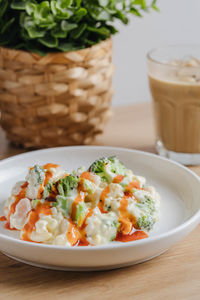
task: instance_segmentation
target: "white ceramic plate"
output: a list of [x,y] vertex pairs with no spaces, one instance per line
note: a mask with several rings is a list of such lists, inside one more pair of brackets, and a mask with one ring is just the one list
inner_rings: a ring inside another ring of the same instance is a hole
[[50,162],[57,163],[68,170],[72,170],[82,165],[89,166],[91,162],[100,157],[113,155],[117,155],[124,164],[135,172],[137,175],[141,175],[147,178],[147,182],[155,186],[161,197],[161,218],[156,227],[147,239],[125,243],[112,242],[106,245],[100,246],[77,247],[67,248],[63,247],[32,243],[19,240],[19,233],[4,229],[3,222],[0,222],[0,251],[9,256],[17,260],[33,265],[52,269],[71,270],[96,270],[117,268],[134,264],[148,260],[162,253],[189,234],[195,227],[200,220],[200,179],[190,170],[176,163],[149,153],[119,148],[103,147],[67,147],[57,148],[35,151],[0,161],[0,215],[3,215],[2,207],[4,202],[10,194],[11,188],[17,180],[23,180],[27,172],[27,168],[35,163],[42,164]]

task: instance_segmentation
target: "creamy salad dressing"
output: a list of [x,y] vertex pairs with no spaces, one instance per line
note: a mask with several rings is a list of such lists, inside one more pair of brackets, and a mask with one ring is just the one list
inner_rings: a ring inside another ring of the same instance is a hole
[[36,165],[30,168],[27,176],[26,181],[17,183],[12,190],[10,198],[5,203],[4,211],[6,222],[6,228],[19,230],[21,239],[26,241],[66,246],[66,247],[75,246],[100,245],[116,240],[124,242],[148,237],[147,232],[151,230],[159,218],[159,197],[154,188],[146,185],[146,181],[144,177],[134,175],[131,170],[129,170],[115,157],[101,159],[94,162],[88,170],[83,170],[70,174],[63,170],[58,165],[52,164],[47,164],[43,166]]

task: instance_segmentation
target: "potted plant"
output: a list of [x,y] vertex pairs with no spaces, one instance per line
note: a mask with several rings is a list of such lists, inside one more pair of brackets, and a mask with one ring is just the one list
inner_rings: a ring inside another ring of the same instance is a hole
[[129,14],[141,16],[141,12],[152,8],[157,10],[156,1],[135,0],[50,0],[46,1],[40,0],[0,0],[0,96],[1,124],[10,140],[25,147],[47,147],[60,145],[89,144],[96,135],[102,132],[102,126],[110,115],[110,103],[112,95],[112,84],[113,66],[111,61],[112,55],[112,43],[110,37],[117,32],[113,22],[118,19],[127,25]]

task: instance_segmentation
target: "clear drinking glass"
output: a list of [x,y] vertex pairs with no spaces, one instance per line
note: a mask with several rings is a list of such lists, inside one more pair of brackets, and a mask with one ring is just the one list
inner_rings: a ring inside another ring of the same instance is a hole
[[149,83],[153,101],[154,112],[157,138],[156,146],[157,150],[160,155],[174,160],[183,164],[191,165],[200,164],[200,45],[180,45],[178,46],[170,46],[152,50],[147,54]]

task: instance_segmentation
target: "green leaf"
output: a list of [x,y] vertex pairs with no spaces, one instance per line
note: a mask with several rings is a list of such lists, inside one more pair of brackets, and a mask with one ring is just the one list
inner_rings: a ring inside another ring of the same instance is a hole
[[22,25],[26,30],[28,34],[28,36],[32,39],[44,37],[46,33],[46,30],[41,28],[34,24],[34,23],[31,17],[27,16],[27,17],[23,14],[21,19],[21,23]]
[[10,19],[7,23],[3,24],[5,25],[1,28],[1,34],[4,34],[14,22],[15,20],[15,18]]
[[152,2],[151,8],[155,10],[156,12],[160,12],[160,11],[156,4],[157,1],[155,0]]
[[20,10],[24,10],[26,6],[26,2],[28,1],[24,0],[13,0],[11,3],[11,8],[13,9]]
[[111,20],[111,16],[109,12],[103,8],[99,7],[97,7],[92,5],[88,7],[88,11],[94,20],[99,21],[107,21]]
[[100,6],[105,7],[109,4],[110,1],[108,0],[98,0]]
[[4,14],[5,14],[8,7],[8,3],[9,5],[8,1],[5,1],[1,3],[0,8],[0,18],[2,18]]
[[76,46],[72,43],[62,42],[61,41],[57,47],[60,51],[65,52],[73,51],[81,48]]
[[44,36],[43,38],[39,38],[38,41],[45,46],[50,48],[54,48],[58,46],[58,39],[52,36],[48,35]]
[[25,9],[27,13],[27,14],[32,15],[33,15],[36,9],[36,5],[32,3],[28,3],[25,5]]
[[74,23],[70,23],[65,20],[64,19],[61,23],[61,30],[66,31],[67,32],[72,30],[78,27],[78,25]]
[[54,16],[58,19],[69,19],[73,14],[73,12],[69,9],[68,9],[71,4],[69,4],[73,1],[69,0],[59,0],[55,1],[51,1],[51,10]]
[[140,5],[142,9],[146,9],[147,8],[146,1],[144,0],[135,0],[131,3],[134,5]]
[[130,13],[131,13],[139,17],[143,17],[142,16],[138,10],[134,8],[132,8],[130,9]]
[[128,19],[126,15],[127,14],[125,14],[119,10],[117,10],[116,15],[124,24],[128,24]]
[[73,21],[77,23],[79,23],[83,18],[83,17],[87,15],[87,10],[85,8],[82,8],[78,9],[75,13],[73,17]]
[[110,30],[108,28],[104,27],[102,27],[98,28],[90,27],[91,26],[87,27],[87,31],[88,30],[92,32],[94,32],[100,35],[102,35],[106,37],[109,37],[110,35]]
[[75,1],[76,3],[76,7],[78,7],[78,9],[81,5],[82,0],[77,0]]
[[102,10],[97,16],[96,14],[96,20],[107,21],[111,20],[111,16],[110,15],[106,10]]
[[58,38],[66,38],[67,36],[67,31],[64,31],[59,28],[60,27],[55,27],[57,28],[52,29],[51,34],[53,37]]
[[45,27],[48,29],[54,28],[53,27],[57,24],[54,22],[54,18],[52,14],[51,13],[49,3],[48,1],[44,1],[39,4],[40,5],[35,6],[35,8],[33,12],[33,19],[34,23],[41,27]]
[[70,36],[74,38],[72,39],[76,39],[75,40],[79,38],[83,33],[86,29],[87,28],[87,24],[86,23],[82,23],[78,28],[72,31],[71,30]]

